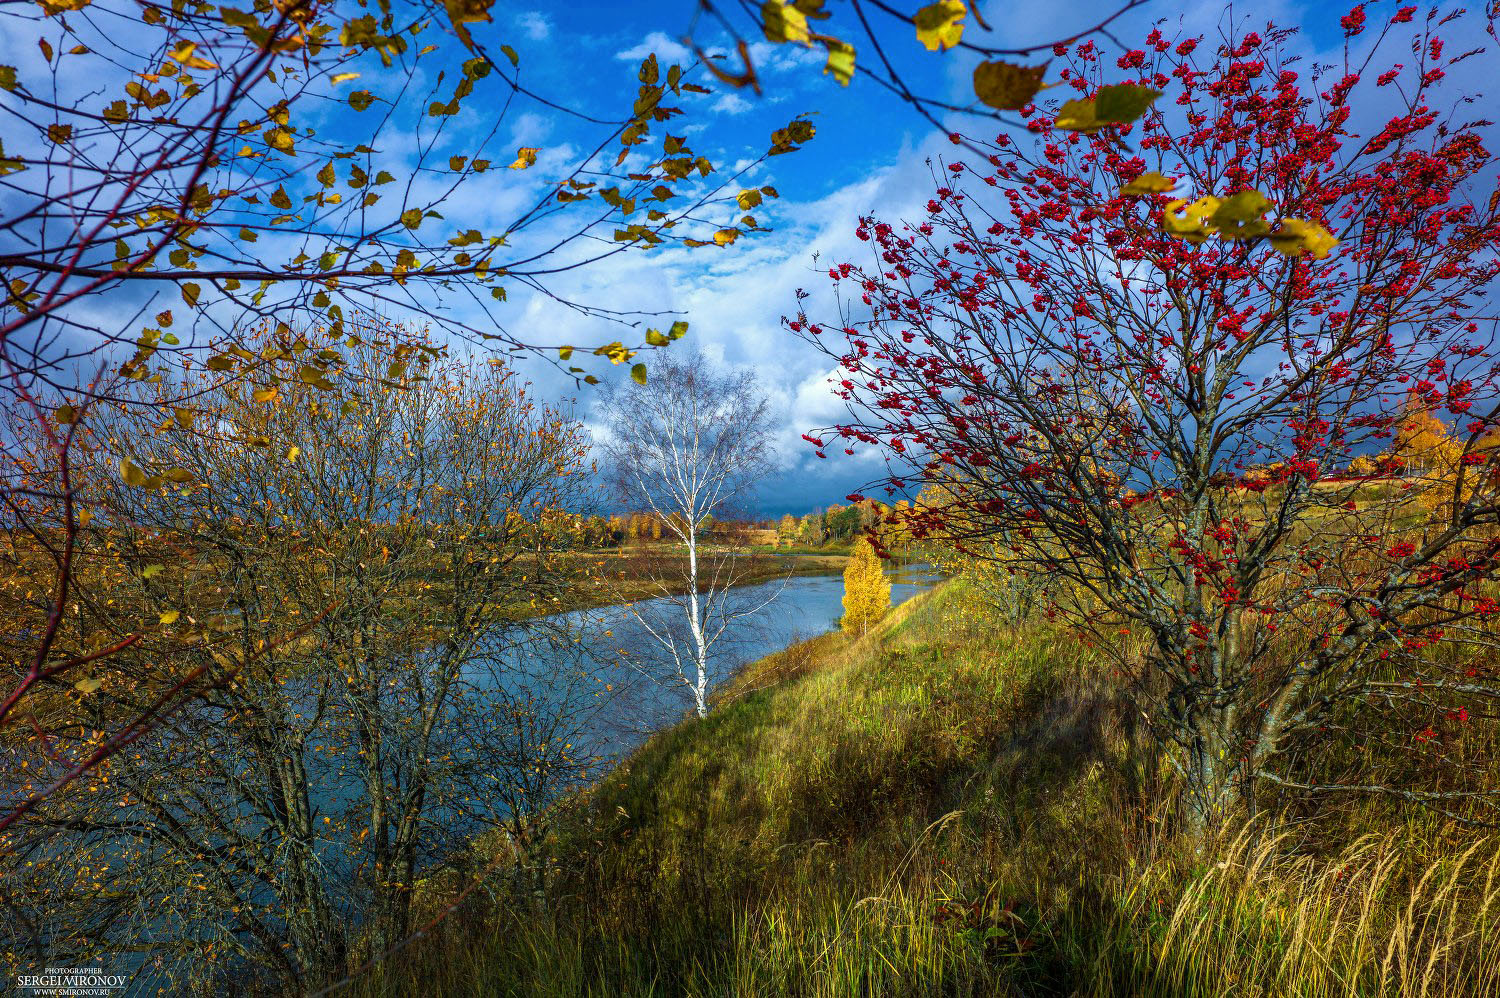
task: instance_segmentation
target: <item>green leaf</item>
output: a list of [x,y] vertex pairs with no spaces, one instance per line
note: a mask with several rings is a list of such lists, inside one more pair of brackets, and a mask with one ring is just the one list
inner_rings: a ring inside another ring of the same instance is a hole
[[681,320],[676,320],[671,326],[668,334],[670,339],[674,340],[679,339],[686,335],[689,325],[687,321]]
[[321,185],[325,188],[333,186],[337,179],[334,167],[330,160],[319,170],[316,176]]
[[1232,239],[1251,239],[1269,235],[1271,229],[1262,217],[1273,205],[1261,192],[1252,189],[1236,193],[1225,199],[1207,221],[1218,230],[1221,238]]
[[645,363],[636,363],[631,366],[630,375],[633,381],[638,384],[643,385],[647,384],[647,369]]
[[1042,85],[1046,64],[1035,66],[1021,66],[999,61],[986,61],[976,66],[973,75],[973,85],[977,97],[988,106],[1005,111],[1018,111],[1032,101]]
[[669,338],[656,329],[648,329],[645,338],[648,345],[655,347],[666,346],[671,342]]
[[165,567],[160,564],[151,564],[144,567],[141,574],[143,579],[149,579],[162,571]]
[[6,65],[0,65],[0,89],[8,91],[14,91],[17,86],[17,72],[15,67]]
[[1059,109],[1055,121],[1055,126],[1060,129],[1088,133],[1097,132],[1106,125],[1098,120],[1094,101],[1081,98],[1077,98],[1065,102]]
[[502,52],[509,60],[515,68],[518,68],[519,62],[518,55],[512,46],[504,44],[500,47]]
[[423,214],[420,209],[413,208],[402,212],[400,219],[401,223],[407,228],[411,230],[417,229],[420,225],[423,218]]
[[1135,84],[1115,84],[1101,87],[1094,99],[1095,115],[1100,122],[1122,124],[1132,122],[1140,118],[1163,93],[1159,90]]

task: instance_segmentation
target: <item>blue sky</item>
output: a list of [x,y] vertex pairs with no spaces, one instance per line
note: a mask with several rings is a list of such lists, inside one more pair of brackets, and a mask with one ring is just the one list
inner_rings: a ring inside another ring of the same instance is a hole
[[[760,42],[753,51],[767,85],[764,96],[722,88],[691,111],[703,130],[692,137],[716,163],[733,164],[762,147],[769,132],[800,112],[816,112],[817,138],[797,154],[775,157],[746,181],[777,186],[783,197],[755,214],[774,229],[722,251],[627,254],[580,274],[574,289],[581,298],[623,306],[679,311],[691,322],[690,341],[717,362],[754,369],[777,414],[780,471],[761,493],[762,513],[801,512],[836,501],[881,473],[870,458],[818,461],[799,434],[837,419],[838,407],[827,387],[828,361],[779,327],[780,316],[792,310],[796,287],[817,287],[828,260],[853,254],[855,218],[870,211],[892,218],[910,214],[928,198],[932,185],[925,160],[952,148],[926,121],[872,81],[858,78],[846,89],[821,72],[821,57],[814,52]],[[585,107],[607,115],[634,86],[635,63],[651,49],[665,60],[688,58],[678,43],[695,5],[682,3],[512,5],[485,28],[520,51],[528,82],[548,94],[577,94]],[[1060,0],[1045,4],[983,4],[998,42],[1012,44],[1045,41],[1102,18],[1116,4],[1094,0]],[[914,88],[935,96],[967,100],[972,60],[926,52],[912,38],[900,53]],[[1302,25],[1310,47],[1339,43],[1338,17],[1344,8],[1271,1],[1238,9],[1248,19]],[[1224,4],[1152,4],[1128,17],[1118,32],[1123,41],[1139,40],[1157,19],[1203,31],[1218,25]],[[597,338],[607,330],[538,298],[518,302],[523,330],[559,337],[556,342]],[[590,399],[539,364],[522,365],[547,394],[577,396],[578,411],[587,421]],[[537,140],[544,144],[580,140],[562,120]],[[823,268],[814,270],[813,253],[822,254]]]
[[[804,149],[757,165],[730,187],[774,185],[782,195],[753,212],[768,230],[723,249],[630,251],[555,278],[550,289],[566,298],[616,309],[686,318],[691,324],[687,342],[718,363],[754,370],[777,416],[778,475],[762,492],[758,510],[768,515],[827,506],[881,474],[872,457],[818,461],[800,434],[838,419],[837,401],[828,390],[829,362],[779,326],[799,287],[821,288],[828,262],[856,256],[855,221],[862,214],[909,218],[921,209],[933,185],[926,161],[954,148],[919,115],[867,78],[844,88],[822,72],[822,50],[770,44],[753,35],[752,53],[766,87],[762,96],[717,85],[710,96],[683,95],[688,115],[668,124],[730,176],[764,152],[771,132],[802,112],[811,113],[819,133]],[[518,51],[523,83],[545,97],[602,119],[621,120],[635,94],[637,65],[651,51],[666,63],[691,61],[679,40],[689,25],[697,0],[556,3],[501,0],[492,11],[494,22],[473,27],[492,52],[505,43]],[[463,143],[500,127],[485,154],[507,163],[518,145],[542,149],[534,167],[526,171],[494,170],[469,182],[443,207],[447,224],[502,232],[573,168],[610,131],[530,102],[501,116],[494,97],[472,101],[434,137],[418,103],[409,128],[382,136],[379,152],[400,175],[431,139],[428,163],[446,164],[450,154],[473,151]],[[512,284],[508,301],[486,313],[457,295],[423,305],[479,327],[492,321],[525,342],[558,345],[639,339],[635,334]],[[1100,20],[1122,0],[1060,0],[1016,5],[982,0],[995,45],[1039,44]],[[890,50],[915,90],[959,103],[969,102],[973,57],[925,52],[905,25],[887,23]],[[1342,44],[1338,20],[1346,5],[1267,0],[1234,8],[1233,16],[1260,26],[1268,19],[1302,27],[1307,50]],[[1166,19],[1166,31],[1211,32],[1225,18],[1223,0],[1183,3],[1153,0],[1115,26],[1122,41],[1139,41],[1154,21]],[[587,423],[597,389],[579,388],[547,362],[522,356],[516,361],[545,397],[570,400]],[[79,303],[79,318],[107,325],[125,305],[149,313],[176,300],[176,288],[150,292],[137,287],[103,300]],[[0,63],[19,65],[23,80],[42,79],[48,71],[31,38],[0,38]],[[399,85],[376,68],[357,84],[383,94]],[[342,98],[329,102],[319,128],[349,120]],[[441,166],[417,177],[431,192],[449,181]],[[567,216],[531,235],[540,241],[574,223]],[[435,65],[417,69],[417,91],[435,83]],[[849,19],[848,7],[834,1],[830,31]],[[68,84],[92,101],[95,81],[80,78]],[[702,29],[697,41],[712,52],[725,40]],[[624,375],[597,362],[589,369],[611,378]],[[269,234],[257,246],[271,254],[275,237]],[[726,209],[722,225],[739,216]]]

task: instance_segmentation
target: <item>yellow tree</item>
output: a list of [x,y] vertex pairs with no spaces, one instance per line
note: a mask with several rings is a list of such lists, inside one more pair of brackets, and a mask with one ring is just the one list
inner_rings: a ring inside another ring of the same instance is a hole
[[878,622],[890,608],[890,581],[885,577],[879,558],[867,540],[861,537],[855,544],[844,574],[845,593],[843,600],[844,613],[841,625],[846,632],[864,635],[871,624]]
[[1393,451],[1403,462],[1407,468],[1417,473],[1442,477],[1456,465],[1462,446],[1451,437],[1447,426],[1417,394],[1408,395],[1397,428]]

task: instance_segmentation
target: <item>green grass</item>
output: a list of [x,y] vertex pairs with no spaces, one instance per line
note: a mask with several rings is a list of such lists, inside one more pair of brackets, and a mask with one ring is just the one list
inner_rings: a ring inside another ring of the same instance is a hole
[[865,639],[828,634],[756,663],[737,679],[708,718],[660,732],[593,790],[550,846],[544,870],[501,876],[472,893],[429,934],[356,982],[355,992],[373,995],[659,996],[1068,995],[1500,995],[1500,856],[1491,844],[1421,820],[1317,852],[1255,826],[1204,855],[1181,846],[1168,833],[1161,772],[1116,696],[1108,668],[1085,648],[1042,626],[1000,630],[959,582],[905,604]]

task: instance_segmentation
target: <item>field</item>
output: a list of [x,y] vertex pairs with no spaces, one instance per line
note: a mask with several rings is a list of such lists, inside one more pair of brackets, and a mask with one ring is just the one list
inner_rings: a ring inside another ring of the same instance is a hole
[[[544,864],[472,893],[419,942],[355,985],[362,995],[427,994],[584,995],[1469,995],[1500,994],[1500,851],[1492,839],[1422,815],[1366,808],[1314,823],[1264,820],[1231,830],[1201,853],[1173,834],[1163,802],[1171,789],[1093,654],[1044,627],[996,628],[958,582],[906,604],[864,641],[828,634],[753,664],[728,688],[710,718],[660,733],[601,783],[551,844]],[[435,879],[423,899],[431,916],[462,878]]]

